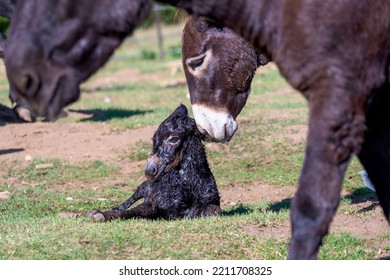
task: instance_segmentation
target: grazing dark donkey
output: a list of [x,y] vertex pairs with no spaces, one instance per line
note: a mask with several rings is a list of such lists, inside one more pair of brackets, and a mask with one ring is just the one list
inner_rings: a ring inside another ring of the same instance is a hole
[[[350,0],[340,1],[306,0],[240,0],[160,0],[183,8],[193,14],[211,17],[231,28],[265,53],[276,63],[285,79],[307,98],[309,107],[309,127],[306,151],[298,190],[292,204],[291,214],[292,226],[292,237],[289,252],[289,259],[309,259],[316,258],[319,247],[339,204],[342,179],[352,155],[357,155],[375,186],[386,219],[390,221],[390,158],[390,111],[388,107],[390,96],[389,72],[390,62],[390,1]],[[27,99],[38,114],[54,118],[62,107],[79,98],[79,84],[105,63],[114,50],[135,27],[150,9],[151,1],[143,0],[91,1],[59,0],[18,1],[11,23],[9,40],[5,49],[5,64],[11,88],[15,89],[15,93]],[[198,124],[216,122],[212,129],[199,128],[212,139],[223,142],[229,140],[235,132],[234,116],[245,105],[240,94],[225,93],[219,89],[209,96],[208,103],[197,117]],[[194,57],[204,55],[202,49]],[[230,111],[228,104],[233,104],[234,111]],[[199,66],[208,61],[200,59]]]
[[[165,120],[159,126],[153,137],[153,147],[145,169],[146,180],[139,186],[131,197],[120,205],[106,212],[95,210],[89,214],[92,219],[98,221],[105,221],[118,218],[126,219],[133,218],[139,218],[156,219],[160,218],[169,220],[181,218],[192,218],[204,216],[213,216],[221,214],[219,193],[212,173],[209,168],[204,147],[201,140],[202,136],[197,129],[195,121],[188,116],[187,108],[182,104]],[[130,210],[125,210],[143,197],[144,201]]]
[[[0,0],[0,16],[5,18],[10,19],[15,5],[15,1],[17,0]],[[4,58],[4,49],[6,41],[6,36],[4,33],[0,32],[0,58]]]
[[39,117],[45,117],[49,120],[56,118],[63,107],[77,100],[80,94],[79,85],[88,78],[107,61],[114,51],[123,41],[148,14],[152,6],[152,0],[117,0],[113,1],[101,0],[91,0],[25,1],[21,0],[16,2],[9,29],[9,34],[4,53],[4,60],[13,100],[20,100],[25,99],[30,103],[32,111]]
[[[11,90],[9,96],[13,103],[17,103],[13,110],[15,112],[11,115],[17,114],[15,116],[22,120],[30,122],[34,120],[34,116],[33,112],[31,112],[29,103],[25,99],[25,98],[20,95],[13,93]],[[0,0],[0,16],[6,18],[10,20],[14,9],[16,0]],[[4,60],[4,50],[7,39],[6,35],[4,33],[0,33],[0,58]],[[13,121],[15,119],[13,115],[12,117]],[[9,108],[4,107],[4,110]]]

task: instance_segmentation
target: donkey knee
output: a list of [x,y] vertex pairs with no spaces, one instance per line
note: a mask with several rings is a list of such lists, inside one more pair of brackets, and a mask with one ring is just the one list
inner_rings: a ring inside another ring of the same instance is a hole
[[328,233],[328,227],[337,209],[339,202],[339,195],[335,194],[332,199],[321,197],[320,198],[319,193],[313,195],[307,194],[298,194],[294,198],[292,207],[294,208],[294,217],[293,221],[307,229],[310,228],[310,231],[313,231],[322,236]]
[[296,195],[296,196],[293,200],[291,215],[292,237],[289,253],[289,259],[316,259],[319,247],[322,243],[322,239],[328,232],[329,226],[337,208],[337,202],[327,203],[322,200],[321,197],[304,195]]
[[222,212],[220,206],[213,204],[209,204],[205,209],[203,212],[203,216],[221,216]]

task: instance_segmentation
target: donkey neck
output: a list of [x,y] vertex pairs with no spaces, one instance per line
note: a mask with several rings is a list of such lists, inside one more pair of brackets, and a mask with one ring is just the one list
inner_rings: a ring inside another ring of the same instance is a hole
[[182,161],[179,168],[180,175],[186,180],[191,180],[195,177],[199,177],[201,173],[201,176],[212,175],[207,160],[205,149],[201,141],[198,137],[194,136],[190,136],[184,144],[182,157]]

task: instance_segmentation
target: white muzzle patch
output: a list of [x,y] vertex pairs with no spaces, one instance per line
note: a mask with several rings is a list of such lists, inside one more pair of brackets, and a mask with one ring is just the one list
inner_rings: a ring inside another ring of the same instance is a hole
[[231,139],[235,132],[238,128],[238,125],[236,121],[229,113],[225,111],[212,109],[203,105],[194,104],[192,107],[193,112],[196,123],[199,129],[203,134],[207,134],[212,141],[223,142],[227,142]]

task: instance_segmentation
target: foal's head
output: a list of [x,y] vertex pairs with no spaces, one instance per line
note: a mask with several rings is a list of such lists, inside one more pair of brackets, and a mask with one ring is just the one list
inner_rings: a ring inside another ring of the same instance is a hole
[[183,159],[186,139],[187,141],[189,137],[197,134],[201,136],[196,127],[195,121],[189,117],[187,109],[184,105],[180,105],[170,116],[161,123],[153,137],[153,148],[145,169],[145,175],[149,181],[158,181],[164,174],[169,172],[178,166]]
[[266,64],[269,60],[262,52],[256,51],[243,39],[231,30],[208,18],[195,16],[190,16],[185,25],[182,38],[182,61],[189,89],[194,116],[199,129],[208,139],[221,142],[229,141],[238,127],[235,119],[245,104],[249,94],[252,79],[258,66]]

